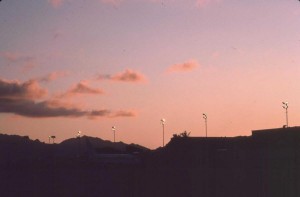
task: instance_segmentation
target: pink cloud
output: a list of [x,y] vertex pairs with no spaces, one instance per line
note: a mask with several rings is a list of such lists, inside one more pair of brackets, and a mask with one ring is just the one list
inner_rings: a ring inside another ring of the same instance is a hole
[[70,90],[71,93],[78,94],[101,94],[104,92],[100,89],[98,89],[89,87],[88,83],[83,81],[81,82],[79,82],[75,87]]
[[82,81],[80,82],[71,88],[66,92],[58,96],[58,98],[70,97],[78,95],[91,95],[104,94],[104,92],[103,90],[98,88],[94,88],[90,87],[87,81]]
[[[92,119],[99,117],[113,118],[120,117],[132,117],[137,116],[135,112],[128,110],[123,110],[115,111],[108,109],[104,109],[86,110],[81,108],[77,105],[67,102],[63,102],[58,99],[45,100],[41,100],[47,95],[47,90],[40,87],[39,83],[35,80],[31,80],[21,83],[17,81],[11,81],[0,79],[0,113],[8,113],[26,117],[36,118],[65,117],[69,117],[73,118],[78,117],[86,117]],[[68,93],[73,94],[102,94],[102,90],[88,87],[87,82],[80,82],[75,86],[71,89],[70,89]]]
[[2,79],[0,79],[0,98],[19,99],[39,99],[47,95],[47,90],[40,87],[39,83],[35,80],[30,80],[23,83],[21,83],[17,81],[10,81]]
[[188,72],[193,70],[197,68],[198,66],[199,68],[199,63],[195,60],[190,60],[181,64],[175,64],[169,67],[167,70],[168,73],[179,72]]
[[98,79],[105,79],[114,81],[119,82],[124,82],[137,83],[144,82],[146,81],[146,77],[142,74],[136,71],[130,69],[126,69],[125,71],[118,73],[114,75],[102,75],[98,76]]
[[63,2],[63,0],[48,0],[49,3],[55,8],[57,8],[61,6]]
[[58,71],[50,73],[45,76],[38,78],[37,79],[38,81],[43,82],[50,82],[62,77],[64,77],[68,75],[68,72],[64,71]]
[[115,81],[130,82],[140,82],[145,81],[145,76],[140,73],[139,72],[128,69],[124,70],[126,71],[117,74],[111,77],[111,79]]

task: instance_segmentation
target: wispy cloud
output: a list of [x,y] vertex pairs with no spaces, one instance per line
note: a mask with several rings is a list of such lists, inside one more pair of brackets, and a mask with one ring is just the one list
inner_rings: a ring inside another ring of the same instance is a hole
[[114,112],[116,113],[111,114],[110,118],[111,116],[111,118],[118,117],[132,117],[136,116],[136,112],[132,111],[127,111],[121,110],[119,111]]
[[97,88],[93,88],[89,85],[88,81],[82,81],[75,85],[66,92],[58,96],[58,98],[70,97],[78,95],[89,95],[104,94],[104,91],[101,89]]
[[37,66],[38,65],[37,62],[36,58],[32,56],[29,56],[18,53],[10,52],[4,52],[0,54],[8,63],[9,65],[12,64],[19,64],[23,67],[23,71],[28,71]]
[[9,52],[5,52],[0,55],[6,59],[6,60],[10,62],[14,62],[18,61],[19,57],[20,56],[16,53]]
[[135,111],[127,110],[112,111],[108,110],[92,110],[94,111],[89,111],[87,114],[88,118],[93,119],[96,117],[100,116],[104,116],[108,118],[126,117],[136,117],[137,115]]
[[4,52],[0,55],[9,62],[12,63],[22,62],[26,62],[33,61],[35,58],[31,56],[27,56],[19,53],[11,52]]
[[67,76],[69,73],[65,71],[55,71],[57,72],[53,72],[41,77],[40,77],[35,80],[42,82],[50,82],[55,80],[59,78]]
[[189,61],[179,64],[175,64],[170,66],[167,70],[168,73],[181,72],[188,72],[193,70],[197,68],[198,66],[199,68],[199,63],[195,60],[189,60]]
[[118,73],[114,75],[98,75],[98,79],[100,80],[104,79],[118,82],[122,82],[137,83],[145,82],[146,81],[146,77],[142,74],[136,71],[130,69],[126,69],[125,71]]
[[47,90],[42,88],[36,80],[31,80],[21,83],[17,81],[10,81],[2,79],[0,79],[0,98],[17,99],[31,99],[36,98],[34,99],[39,99],[47,95]]

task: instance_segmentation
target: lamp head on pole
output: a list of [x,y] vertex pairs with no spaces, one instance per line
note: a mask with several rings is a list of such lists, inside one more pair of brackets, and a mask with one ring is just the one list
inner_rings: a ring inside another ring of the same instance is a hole
[[160,120],[162,125],[164,125],[166,121],[163,117],[161,120]]
[[283,106],[281,106],[285,109],[288,109],[288,102],[282,102]]
[[116,126],[112,126],[112,131],[115,131],[116,130]]
[[203,114],[203,117],[206,121],[207,117],[207,116],[204,112]]

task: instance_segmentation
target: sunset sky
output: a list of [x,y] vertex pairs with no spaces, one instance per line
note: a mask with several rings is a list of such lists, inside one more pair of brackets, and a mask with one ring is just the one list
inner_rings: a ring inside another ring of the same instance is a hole
[[58,142],[75,136],[79,130],[85,135],[97,137],[107,140],[113,140],[112,126],[116,125],[116,141],[139,144],[151,148],[156,148],[162,145],[162,129],[160,118],[166,118],[165,136],[167,143],[173,134],[185,131],[191,132],[191,136],[205,136],[205,125],[201,114],[206,113],[208,117],[208,136],[230,136],[251,135],[251,130],[279,127],[285,125],[285,112],[282,106],[282,101],[289,101],[289,126],[300,126],[300,1],[293,0],[153,0],[1,0],[0,8],[0,133],[21,135],[47,142],[49,135],[55,135]]

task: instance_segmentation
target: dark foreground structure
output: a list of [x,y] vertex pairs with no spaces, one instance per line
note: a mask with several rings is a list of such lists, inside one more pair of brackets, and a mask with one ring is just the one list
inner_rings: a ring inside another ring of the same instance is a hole
[[[152,160],[157,169],[166,169],[159,176],[163,173],[169,171],[168,178],[163,180],[157,176],[156,180],[161,180],[158,185],[169,185],[169,191],[175,191],[179,188],[184,189],[181,194],[187,196],[222,197],[242,196],[245,197],[295,197],[300,196],[300,127],[294,127],[292,128],[285,128],[253,131],[252,136],[246,137],[199,138],[197,137],[173,138],[166,148],[153,156]],[[176,184],[173,186],[168,183],[177,180]],[[151,173],[151,179],[158,173]],[[175,173],[181,173],[177,177]],[[169,196],[166,190],[165,196]],[[162,186],[162,187],[160,192],[164,191]]]
[[[135,153],[130,156],[119,153],[115,155],[87,154],[83,157],[55,156],[54,152],[49,160],[36,156],[30,159],[23,158],[18,161],[1,162],[0,179],[1,196],[94,196],[117,197],[216,197],[300,197],[300,127],[285,128],[252,131],[252,136],[240,137],[173,137],[166,147],[151,151],[147,151],[140,154]],[[50,154],[48,149],[41,154]],[[134,162],[127,162],[131,157]],[[5,155],[11,159],[14,157]]]

